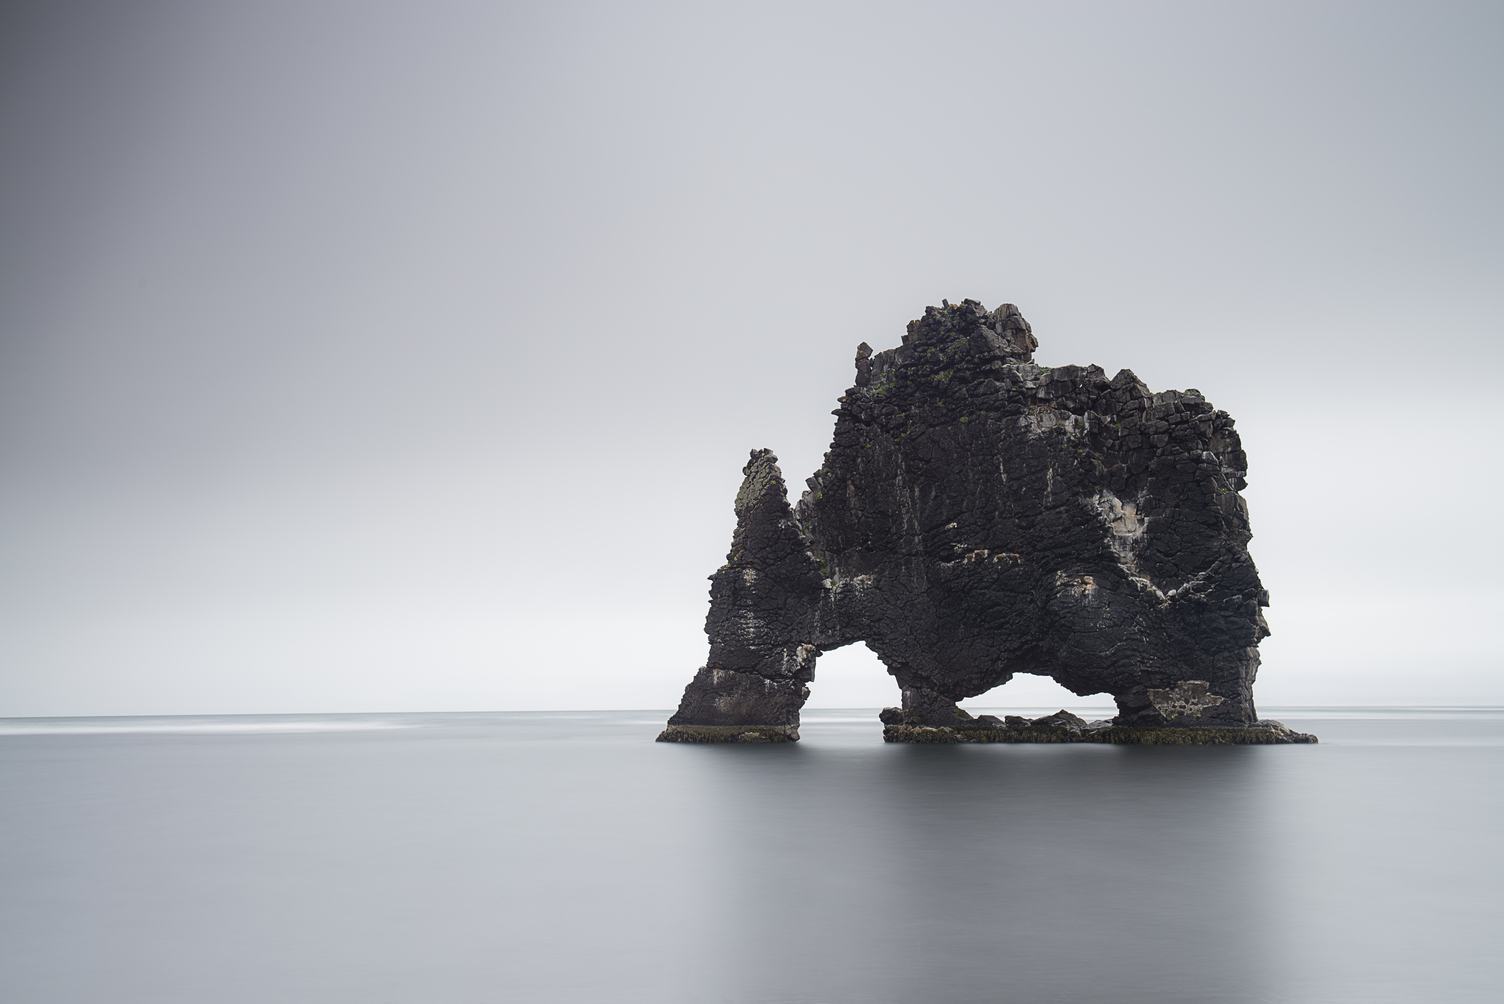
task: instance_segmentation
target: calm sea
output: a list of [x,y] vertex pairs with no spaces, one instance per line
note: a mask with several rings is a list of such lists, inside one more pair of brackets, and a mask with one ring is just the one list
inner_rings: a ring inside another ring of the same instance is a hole
[[1223,748],[885,746],[874,712],[809,712],[798,746],[696,747],[652,743],[662,712],[0,720],[0,1002],[228,1002],[853,1002],[1436,1002],[1504,1000],[1504,710],[1266,710],[1322,739],[1319,746]]

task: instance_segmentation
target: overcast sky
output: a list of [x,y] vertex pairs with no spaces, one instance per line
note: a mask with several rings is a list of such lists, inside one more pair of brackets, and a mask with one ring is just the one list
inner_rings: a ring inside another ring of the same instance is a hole
[[[908,321],[942,298],[1017,302],[1040,338],[1039,362],[1131,367],[1154,389],[1195,387],[1236,417],[1249,455],[1253,552],[1272,595],[1260,704],[1503,703],[1499,413],[1504,303],[1503,6],[1496,3],[705,4],[163,2],[6,4],[0,28],[0,715],[670,707],[703,658],[707,577],[724,558],[747,449],[774,448],[795,491],[820,462],[857,342],[894,346]],[[863,648],[823,658],[811,705],[892,704],[898,691]],[[973,704],[1059,702],[1054,684],[1023,678]]]

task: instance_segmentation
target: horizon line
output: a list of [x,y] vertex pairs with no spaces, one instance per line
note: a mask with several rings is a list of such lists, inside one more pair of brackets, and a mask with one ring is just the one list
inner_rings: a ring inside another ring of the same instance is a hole
[[[668,716],[674,714],[674,708],[560,708],[473,710],[410,710],[305,711],[253,712],[180,712],[164,713],[0,715],[0,721],[28,721],[137,718],[269,718],[282,717],[404,715],[481,715],[570,714],[648,714]],[[1392,710],[1442,711],[1447,710],[1504,710],[1504,704],[1449,703],[1445,704],[1287,704],[1263,706],[1266,711],[1359,710],[1381,711]],[[847,706],[805,707],[803,712],[829,712],[833,711],[878,712],[881,708],[874,706]],[[978,709],[995,710],[1044,708],[1057,706],[1054,702],[1047,704],[972,705]],[[1065,704],[1061,708],[1111,708],[1111,704]]]

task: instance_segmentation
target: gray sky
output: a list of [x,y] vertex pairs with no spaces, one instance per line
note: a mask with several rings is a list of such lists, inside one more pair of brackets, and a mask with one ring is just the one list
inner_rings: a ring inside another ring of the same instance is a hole
[[[724,559],[746,450],[773,447],[795,487],[820,463],[857,341],[896,345],[907,320],[942,298],[1017,302],[1035,327],[1041,363],[1131,367],[1155,389],[1194,386],[1237,418],[1249,454],[1253,552],[1272,594],[1260,703],[1504,703],[1498,414],[1504,265],[1503,6],[1485,3],[736,4],[142,3],[7,4],[0,24],[0,715],[669,707],[704,656],[705,577]],[[811,705],[878,705],[898,694],[864,649],[824,657]],[[1059,701],[1054,684],[1023,678],[977,703]]]

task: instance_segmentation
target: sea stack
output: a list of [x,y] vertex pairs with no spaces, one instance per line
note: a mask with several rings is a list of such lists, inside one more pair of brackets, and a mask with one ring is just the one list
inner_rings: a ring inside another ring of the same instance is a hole
[[[737,523],[726,563],[711,577],[708,662],[695,675],[659,740],[683,742],[794,741],[819,652],[864,641],[901,687],[902,706],[881,712],[885,740],[902,742],[1286,743],[1315,740],[1257,717],[1252,693],[1268,597],[1246,548],[1251,535],[1243,498],[1247,461],[1231,418],[1193,390],[1152,392],[1128,369],[1110,378],[1097,366],[1039,367],[1031,327],[1012,303],[991,310],[969,300],[927,308],[894,349],[857,348],[855,383],[839,400],[832,446],[796,506],[791,508],[776,457],[768,450],[752,451],[735,504]],[[1077,695],[1109,693],[1118,705],[1115,719],[1090,724],[1067,712],[1039,719],[972,717],[956,704],[1005,683],[1016,673],[1047,675]]]

